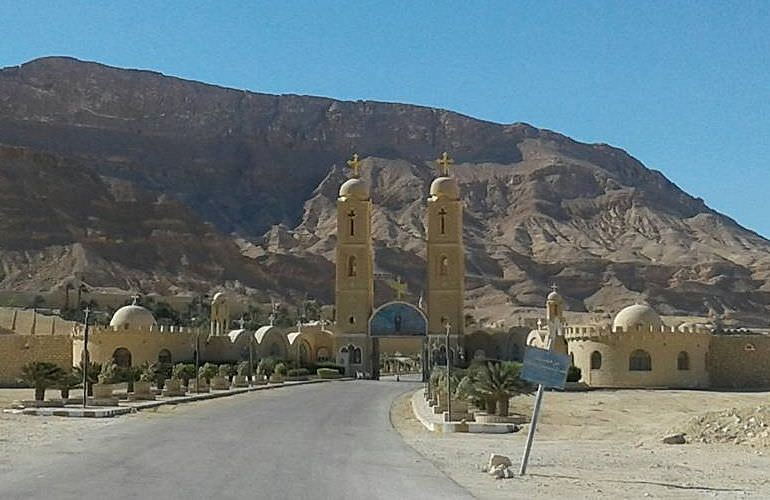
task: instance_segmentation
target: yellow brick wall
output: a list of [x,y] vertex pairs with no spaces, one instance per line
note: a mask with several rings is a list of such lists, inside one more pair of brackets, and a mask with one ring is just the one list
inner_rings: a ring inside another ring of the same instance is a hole
[[55,363],[64,368],[69,368],[73,367],[72,358],[72,339],[67,336],[38,336],[16,335],[0,335],[0,385],[16,384],[21,374],[21,368],[27,363],[37,361],[45,361]]
[[[711,385],[716,388],[745,389],[765,389],[770,388],[770,337],[761,335],[712,335],[708,364],[711,377]],[[755,350],[746,348],[751,345]]]

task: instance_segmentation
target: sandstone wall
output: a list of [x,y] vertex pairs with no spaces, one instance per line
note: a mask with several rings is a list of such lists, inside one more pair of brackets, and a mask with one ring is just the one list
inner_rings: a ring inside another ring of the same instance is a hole
[[72,356],[72,339],[68,336],[40,336],[18,335],[0,335],[0,385],[15,385],[21,375],[21,368],[27,363],[35,361],[45,361],[55,363],[63,368],[69,368],[73,367]]
[[[623,388],[709,388],[709,375],[706,364],[710,336],[705,334],[673,332],[626,332],[592,337],[581,340],[573,340],[569,342],[569,351],[575,365],[581,369],[583,381],[592,387]],[[630,371],[629,366],[630,354],[636,350],[643,350],[650,354],[652,370],[648,371]],[[687,352],[689,360],[689,370],[678,370],[677,358],[681,351]],[[591,354],[597,350],[601,355],[601,368],[591,370]]]
[[716,388],[743,389],[770,389],[770,336],[758,335],[713,335],[708,360],[712,386]]

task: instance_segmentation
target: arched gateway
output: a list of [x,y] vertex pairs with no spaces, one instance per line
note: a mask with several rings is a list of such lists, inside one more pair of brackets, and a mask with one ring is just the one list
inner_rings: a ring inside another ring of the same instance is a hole
[[[368,334],[372,343],[372,375],[374,379],[379,379],[379,338],[409,338],[418,337],[427,338],[428,330],[428,321],[424,311],[409,303],[401,301],[393,301],[382,305],[373,312],[368,323]],[[427,371],[424,366],[426,357],[424,356],[425,346],[423,341],[423,377]]]

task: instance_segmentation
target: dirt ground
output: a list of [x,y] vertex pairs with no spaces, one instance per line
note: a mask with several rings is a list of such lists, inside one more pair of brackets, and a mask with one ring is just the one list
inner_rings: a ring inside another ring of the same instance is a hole
[[[441,434],[428,432],[413,416],[409,403],[410,393],[398,398],[391,411],[392,423],[408,443],[452,478],[479,498],[725,498],[770,498],[770,448],[753,446],[748,442],[742,444],[706,444],[698,442],[681,445],[661,444],[662,437],[672,432],[685,431],[692,419],[711,411],[755,407],[770,402],[770,393],[737,393],[694,391],[642,391],[626,390],[571,393],[549,392],[545,394],[543,409],[526,477],[518,477],[518,471],[528,426],[518,433],[505,435],[463,434]],[[482,471],[491,452],[510,456],[517,478],[497,480]],[[534,397],[523,396],[512,399],[512,411],[530,414]]]

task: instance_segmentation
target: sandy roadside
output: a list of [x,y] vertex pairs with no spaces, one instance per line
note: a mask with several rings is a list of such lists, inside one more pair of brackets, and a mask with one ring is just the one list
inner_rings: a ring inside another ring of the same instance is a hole
[[[744,498],[770,498],[770,449],[728,444],[711,444],[663,445],[660,438],[671,430],[676,430],[692,417],[711,409],[756,405],[770,400],[768,393],[729,393],[686,391],[596,391],[585,393],[547,393],[544,402],[543,420],[538,432],[527,476],[506,480],[495,480],[481,470],[491,452],[500,453],[511,457],[516,473],[523,449],[526,431],[510,435],[438,434],[427,432],[413,416],[408,403],[411,393],[398,399],[391,410],[392,422],[408,444],[434,463],[444,472],[479,498]],[[528,414],[532,401],[531,396],[512,399],[513,410]]]

